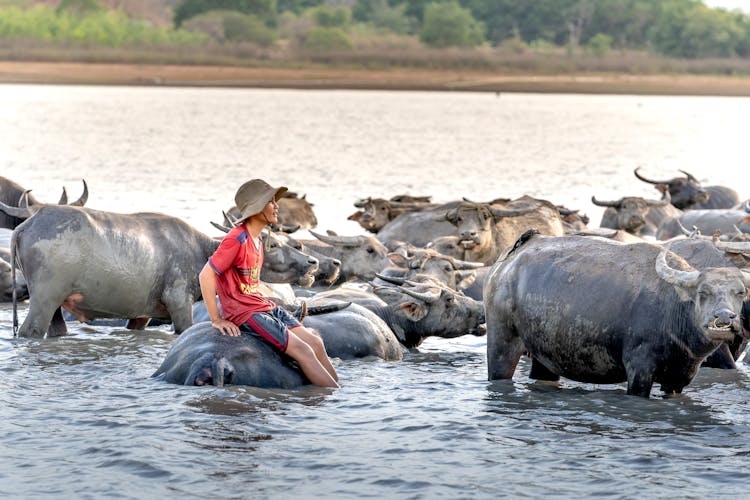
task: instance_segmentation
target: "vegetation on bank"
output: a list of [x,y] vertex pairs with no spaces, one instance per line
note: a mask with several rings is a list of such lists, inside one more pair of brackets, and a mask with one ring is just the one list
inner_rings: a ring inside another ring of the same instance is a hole
[[136,0],[0,0],[0,58],[23,60],[60,60],[75,61],[287,66],[308,63],[367,68],[410,67],[442,69],[500,70],[542,73],[601,72],[750,74],[750,15],[709,8],[700,0],[435,0],[149,0],[149,9],[171,13],[171,26],[134,9],[145,4]]

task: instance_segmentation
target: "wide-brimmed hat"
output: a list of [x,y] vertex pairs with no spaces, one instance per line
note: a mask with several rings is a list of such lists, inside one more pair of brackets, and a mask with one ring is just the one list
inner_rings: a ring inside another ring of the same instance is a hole
[[282,186],[277,188],[272,187],[268,183],[261,179],[252,179],[241,186],[238,190],[235,196],[235,202],[236,206],[241,213],[236,222],[240,222],[261,212],[269,201],[275,198],[277,200],[281,198],[287,191],[287,187]]

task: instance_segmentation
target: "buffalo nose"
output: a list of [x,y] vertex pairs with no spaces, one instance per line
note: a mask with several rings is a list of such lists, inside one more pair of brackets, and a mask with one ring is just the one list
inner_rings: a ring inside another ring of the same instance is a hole
[[731,324],[733,320],[737,317],[736,313],[731,310],[725,308],[714,312],[715,324],[723,326],[723,325],[727,325]]
[[475,238],[477,234],[476,231],[465,231],[460,233],[460,235],[462,239],[473,239]]
[[340,267],[341,265],[341,261],[337,260],[338,259],[333,259],[332,261],[332,265],[335,267]]
[[317,266],[319,263],[319,262],[316,258],[312,257],[310,257],[307,262],[308,262],[308,264]]

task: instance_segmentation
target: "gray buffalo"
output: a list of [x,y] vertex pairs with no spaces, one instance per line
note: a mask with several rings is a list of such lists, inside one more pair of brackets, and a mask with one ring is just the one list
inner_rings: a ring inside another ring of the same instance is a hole
[[[4,177],[0,177],[0,228],[7,228],[12,229],[31,216],[39,208],[44,205],[32,196],[29,191],[25,189],[16,183]],[[67,191],[63,187],[63,193],[57,205],[84,206],[88,197],[88,188],[84,179],[83,184],[84,188],[83,193],[80,198],[72,202],[68,203]]]
[[[456,290],[465,289],[473,283],[476,277],[476,270],[485,266],[481,263],[469,262],[441,254],[434,249],[420,248],[407,244],[389,255],[394,265],[383,270],[379,273],[386,276],[394,276],[409,279],[419,274],[430,276],[436,281]],[[376,279],[374,284],[384,284]]]
[[388,223],[377,232],[377,239],[386,244],[391,241],[399,241],[408,242],[421,248],[437,237],[455,235],[455,226],[446,219],[446,214],[462,203],[461,201],[453,201],[417,211],[402,213]]
[[375,274],[391,264],[388,250],[376,237],[360,235],[354,236],[324,235],[311,231],[309,232],[318,240],[301,240],[305,247],[313,251],[342,262],[338,283],[357,278],[367,280],[375,279]]
[[708,209],[726,209],[731,208],[739,203],[739,196],[733,189],[722,186],[709,186],[703,187],[695,177],[684,170],[680,170],[686,177],[676,177],[669,180],[657,181],[649,179],[641,175],[636,167],[634,174],[640,181],[656,185],[659,190],[659,185],[666,185],[671,198],[672,205],[681,210]]
[[353,302],[366,308],[378,315],[393,331],[401,343],[408,348],[418,347],[428,336],[451,338],[469,334],[476,335],[485,335],[483,304],[443,285],[426,276],[416,276],[415,281],[382,276],[380,277],[399,286],[375,286],[372,293],[342,287],[338,289],[322,292],[316,295],[316,300],[331,299]]
[[[681,211],[671,206],[669,194],[666,189],[661,200],[651,200],[635,196],[623,197],[615,201],[598,201],[594,195],[591,200],[593,204],[602,207],[606,207],[599,227],[613,229],[620,229],[637,236],[655,236],[659,222],[665,218],[681,214]],[[648,215],[659,210],[657,217]]]
[[664,221],[658,228],[655,238],[663,240],[683,235],[683,228],[690,228],[706,235],[711,235],[717,231],[726,235],[731,235],[738,231],[745,233],[750,233],[750,215],[746,208],[742,210],[732,209],[720,209],[690,210]]
[[276,237],[287,245],[301,252],[317,259],[318,263],[318,269],[314,276],[315,280],[314,285],[331,285],[337,281],[341,272],[341,261],[318,252],[309,245],[305,245],[302,241],[292,237],[285,233],[275,233]]
[[564,230],[558,208],[549,202],[526,196],[506,203],[502,209],[496,205],[484,203],[463,202],[445,215],[447,221],[454,225],[461,245],[466,249],[465,260],[492,265],[508,246],[512,245],[521,234],[532,228],[546,235],[564,235]]
[[490,380],[511,378],[521,355],[527,351],[532,358],[532,377],[556,380],[561,376],[583,382],[599,384],[627,382],[627,394],[649,397],[653,383],[658,382],[665,393],[680,393],[696,375],[701,363],[725,341],[748,335],[740,319],[750,277],[735,267],[695,270],[681,258],[657,245],[643,243],[627,245],[593,238],[574,237],[546,238],[530,232],[522,236],[506,258],[494,266],[485,289],[488,337],[487,342],[488,375]]
[[310,383],[290,357],[279,355],[277,351],[261,338],[246,334],[235,337],[223,335],[208,322],[197,323],[189,328],[174,342],[162,363],[153,376],[170,383],[189,385],[214,385],[219,387],[230,384],[270,388],[297,388]]
[[198,273],[220,242],[201,233],[177,218],[155,213],[119,214],[67,206],[43,206],[29,219],[16,228],[11,245],[13,257],[26,278],[30,295],[30,303],[28,313],[18,333],[22,336],[64,335],[67,331],[60,308],[64,307],[81,321],[103,317],[130,318],[130,328],[143,328],[150,317],[172,321],[177,334],[191,326],[192,305],[200,296]]
[[354,204],[359,210],[348,217],[348,220],[356,221],[361,227],[370,232],[377,233],[390,222],[399,216],[405,213],[420,211],[426,209],[433,208],[438,205],[429,203],[429,197],[408,197],[408,201],[400,201],[405,199],[405,195],[387,200],[382,198],[372,198],[370,197],[360,200]]

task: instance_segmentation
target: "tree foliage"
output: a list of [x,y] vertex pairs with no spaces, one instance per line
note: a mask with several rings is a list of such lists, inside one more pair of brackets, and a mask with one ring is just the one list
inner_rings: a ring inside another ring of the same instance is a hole
[[470,11],[461,7],[455,2],[435,3],[427,5],[424,12],[424,21],[419,37],[424,43],[433,47],[472,47],[482,44],[484,40],[484,26],[475,20]]
[[195,16],[213,10],[231,10],[256,16],[256,17],[265,21],[273,19],[277,11],[276,0],[184,0],[176,7],[174,17],[174,23],[176,27],[180,27],[183,22],[188,19]]

